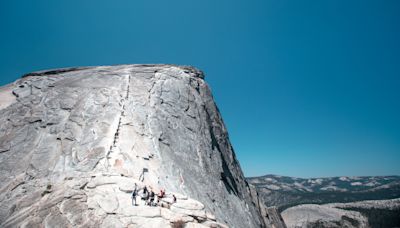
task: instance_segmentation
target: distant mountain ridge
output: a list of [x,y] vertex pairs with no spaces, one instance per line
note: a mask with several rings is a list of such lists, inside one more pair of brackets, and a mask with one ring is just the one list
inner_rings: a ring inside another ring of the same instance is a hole
[[285,209],[289,207],[301,204],[310,204],[341,203],[365,200],[373,200],[392,199],[400,197],[400,176],[368,176],[348,177],[344,176],[340,177],[314,178],[299,178],[275,175],[266,175],[259,177],[251,177],[247,178],[248,182],[252,184],[257,188],[265,202],[269,206],[276,206],[281,210]]
[[327,227],[332,228],[340,228],[344,227],[349,228],[367,228],[400,227],[400,199],[392,199],[388,200],[371,200],[346,203],[334,203],[318,205],[314,204],[303,204],[288,208],[282,212],[282,216],[288,228],[296,228],[300,227],[315,228]]

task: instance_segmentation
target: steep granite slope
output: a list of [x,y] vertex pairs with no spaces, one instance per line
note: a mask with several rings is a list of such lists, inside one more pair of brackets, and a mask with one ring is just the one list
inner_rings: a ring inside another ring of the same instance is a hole
[[[183,220],[188,227],[201,224],[210,227],[222,227],[226,224],[232,227],[284,227],[275,211],[262,206],[257,194],[246,182],[229,141],[227,132],[202,73],[195,68],[166,65],[123,65],[60,69],[30,73],[14,83],[0,88],[0,180],[1,184],[0,199],[0,227],[28,226],[54,227],[57,223],[64,227],[119,227],[168,227],[175,219]],[[135,183],[140,187],[146,186],[157,191],[162,188],[166,189],[167,196],[176,195],[178,202],[167,208],[143,206],[131,207],[130,194]]]

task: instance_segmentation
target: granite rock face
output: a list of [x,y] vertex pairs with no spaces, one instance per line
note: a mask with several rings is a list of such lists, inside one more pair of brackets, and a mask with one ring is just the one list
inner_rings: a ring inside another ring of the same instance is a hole
[[[11,84],[0,88],[0,180],[1,184],[0,199],[0,227],[169,227],[175,220],[184,221],[188,227],[226,227],[271,227],[275,223],[264,206],[260,204],[257,194],[251,192],[251,187],[247,184],[228,138],[228,134],[202,73],[195,68],[166,65],[122,65],[59,69],[31,73]],[[141,201],[138,206],[132,207],[130,195],[135,183],[140,187],[146,186],[154,190],[165,189],[168,197],[174,194],[178,202],[166,208],[144,206]],[[278,221],[275,227],[285,226]]]
[[365,228],[370,227],[367,218],[360,213],[355,211],[350,211],[321,205],[309,204],[305,204],[289,208],[282,212],[282,216],[288,228],[293,228],[297,227],[306,228],[316,228],[320,227],[339,228],[343,227],[352,228]]

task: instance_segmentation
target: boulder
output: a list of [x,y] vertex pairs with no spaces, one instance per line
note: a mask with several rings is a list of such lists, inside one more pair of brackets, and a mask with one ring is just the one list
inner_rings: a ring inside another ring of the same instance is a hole
[[120,228],[124,227],[121,222],[118,218],[117,216],[113,215],[108,215],[103,221],[100,227],[101,228]]
[[184,227],[187,228],[209,228],[209,226],[203,225],[204,224],[189,222],[191,223],[186,223]]
[[331,208],[323,205],[306,204],[304,205],[300,205],[293,207],[287,209],[282,212],[282,216],[288,228],[303,227],[337,227],[360,228],[369,227],[368,219],[358,212],[339,209],[335,208]]
[[116,197],[112,195],[103,196],[99,195],[96,195],[94,196],[95,200],[100,207],[102,209],[107,213],[114,213],[118,208],[118,201]]

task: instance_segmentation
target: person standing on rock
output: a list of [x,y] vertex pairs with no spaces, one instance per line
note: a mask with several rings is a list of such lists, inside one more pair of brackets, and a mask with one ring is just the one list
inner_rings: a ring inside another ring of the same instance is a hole
[[148,191],[146,185],[143,190],[143,194],[146,195],[148,194]]
[[135,182],[134,188],[132,192],[132,196],[131,194],[132,200],[132,205],[134,206],[138,205],[136,203],[137,190],[137,186]]
[[165,190],[161,189],[160,188],[160,193],[158,195],[158,201],[157,202],[161,201],[159,200],[163,198],[164,198],[165,194]]
[[149,206],[153,206],[154,204],[155,192],[154,194],[153,190],[150,191],[149,202]]
[[142,195],[141,199],[145,201],[145,204],[147,204],[148,196],[148,194],[149,196],[148,191],[146,186],[144,186]]

